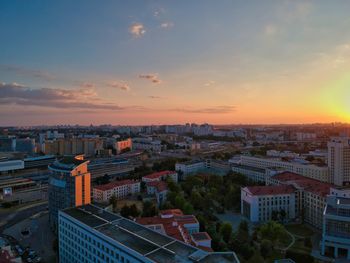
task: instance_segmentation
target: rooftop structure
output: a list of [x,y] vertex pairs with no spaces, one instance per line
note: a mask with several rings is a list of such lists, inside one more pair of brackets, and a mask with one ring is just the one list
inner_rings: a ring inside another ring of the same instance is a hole
[[126,262],[166,262],[170,263],[211,262],[230,262],[234,263],[239,261],[234,252],[214,253],[210,253],[184,243],[171,237],[159,233],[137,223],[101,209],[92,205],[87,205],[80,207],[70,208],[59,212],[60,223],[59,228],[59,253],[61,262],[80,262],[84,259],[86,263],[98,259],[111,262],[115,259]]

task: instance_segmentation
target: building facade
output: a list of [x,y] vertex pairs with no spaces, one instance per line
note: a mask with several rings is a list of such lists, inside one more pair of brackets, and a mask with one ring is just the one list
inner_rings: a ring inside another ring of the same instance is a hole
[[127,180],[120,180],[122,181],[117,181],[106,184],[93,187],[93,200],[97,202],[108,202],[112,196],[114,196],[118,199],[122,199],[128,196],[128,195],[132,195],[140,192],[140,183],[139,181]]
[[290,220],[295,218],[296,189],[293,186],[285,185],[273,186],[255,186],[245,187],[241,189],[241,214],[248,218],[252,222],[265,222],[273,219],[274,212],[278,216],[279,216],[284,220]]
[[270,168],[274,168],[276,167],[285,169],[287,171],[293,172],[304,176],[310,178],[318,180],[322,182],[329,182],[329,172],[328,167],[324,166],[318,166],[310,164],[304,164],[282,161],[280,159],[270,158],[255,157],[251,156],[247,156],[241,155],[241,164],[244,165],[263,169]]
[[51,227],[55,230],[57,229],[58,211],[66,208],[79,206],[91,203],[91,191],[90,187],[91,183],[91,177],[87,167],[89,161],[85,161],[78,156],[74,157],[64,157],[48,166],[51,173],[49,179],[49,219]]
[[331,192],[329,196],[327,196],[327,202],[326,207],[324,211],[323,218],[322,238],[321,247],[321,251],[322,255],[333,257],[337,259],[341,259],[350,261],[350,188],[335,187],[331,188]]
[[328,164],[330,175],[330,182],[334,184],[339,186],[346,185],[350,184],[350,137],[339,137],[337,138],[332,138],[328,143]]

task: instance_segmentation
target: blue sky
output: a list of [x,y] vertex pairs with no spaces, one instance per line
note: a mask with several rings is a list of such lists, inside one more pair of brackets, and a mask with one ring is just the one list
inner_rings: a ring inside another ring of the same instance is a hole
[[[89,123],[136,124],[184,122],[189,121],[221,123],[261,123],[302,122],[346,120],[350,117],[350,111],[343,105],[341,109],[333,110],[336,98],[349,95],[343,88],[334,86],[343,78],[349,68],[348,60],[350,37],[350,1],[344,1],[141,1],[11,1],[0,1],[0,33],[2,37],[0,52],[0,98],[4,114],[0,118],[0,125],[25,125],[47,123]],[[339,90],[340,94],[332,94],[333,89]],[[44,103],[50,94],[50,103]]]

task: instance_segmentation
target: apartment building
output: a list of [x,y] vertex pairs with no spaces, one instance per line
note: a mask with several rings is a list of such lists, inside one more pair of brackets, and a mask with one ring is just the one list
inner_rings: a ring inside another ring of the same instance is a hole
[[108,202],[112,196],[114,196],[118,199],[123,199],[129,195],[132,195],[140,192],[140,181],[126,180],[122,180],[120,181],[116,181],[106,184],[93,187],[93,200],[97,202]]
[[89,263],[103,262],[118,263],[152,263],[156,262],[179,263],[189,263],[193,262],[202,263],[218,262],[225,263],[237,263],[239,260],[234,252],[208,252],[185,243],[166,235],[162,234],[147,227],[92,205],[84,205],[86,206],[70,208],[59,212],[59,259],[60,263],[76,263],[80,262]]
[[71,138],[65,139],[62,138],[58,139],[45,141],[44,146],[44,150],[45,154],[52,155],[72,155],[83,154],[86,156],[94,156],[98,150],[103,148],[103,142],[101,138]]
[[178,181],[178,175],[176,171],[172,171],[166,170],[167,171],[162,171],[153,173],[142,177],[142,181],[146,183],[150,182],[154,182],[165,181],[168,177],[172,179],[173,182],[177,183]]
[[116,153],[119,154],[126,150],[132,150],[132,142],[131,138],[129,138],[125,140],[116,141],[115,144]]

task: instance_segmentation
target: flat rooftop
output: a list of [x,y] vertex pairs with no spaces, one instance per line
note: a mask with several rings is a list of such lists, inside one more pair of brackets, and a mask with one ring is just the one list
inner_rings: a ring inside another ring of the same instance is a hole
[[129,248],[155,262],[181,263],[200,262],[206,262],[210,263],[223,262],[223,263],[230,262],[234,263],[239,262],[234,252],[211,253],[181,242],[171,237],[161,234],[135,222],[124,218],[116,214],[108,212],[94,205],[85,205],[85,206],[74,208],[69,208],[62,211],[65,214],[98,231],[104,235]]

